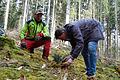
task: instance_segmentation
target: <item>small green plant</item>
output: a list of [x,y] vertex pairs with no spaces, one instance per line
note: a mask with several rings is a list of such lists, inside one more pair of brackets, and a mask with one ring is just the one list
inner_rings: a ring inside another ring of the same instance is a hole
[[62,61],[63,57],[62,56],[58,54],[55,54],[51,57],[53,57],[53,61],[54,61],[58,64]]

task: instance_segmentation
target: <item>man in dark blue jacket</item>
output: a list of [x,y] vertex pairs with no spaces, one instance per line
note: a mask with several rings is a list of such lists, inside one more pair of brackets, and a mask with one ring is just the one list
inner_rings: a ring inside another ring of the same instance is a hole
[[66,56],[63,61],[64,62],[69,63],[67,64],[71,64],[74,59],[78,57],[79,53],[81,52],[85,62],[86,68],[87,73],[86,73],[88,77],[88,80],[95,80],[96,66],[97,56],[96,58],[96,53],[98,42],[99,40],[103,40],[104,39],[103,35],[102,28],[101,24],[97,21],[93,19],[81,19],[81,20],[70,23],[65,25],[64,28],[57,29],[55,32],[55,38],[58,39],[66,41],[69,41],[71,43],[72,49],[70,53],[70,55]]

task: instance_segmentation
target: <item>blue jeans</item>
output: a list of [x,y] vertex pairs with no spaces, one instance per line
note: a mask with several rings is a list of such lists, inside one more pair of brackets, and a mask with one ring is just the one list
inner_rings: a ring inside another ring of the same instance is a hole
[[95,75],[96,71],[96,65],[97,57],[96,53],[98,42],[89,42],[85,45],[84,46],[84,47],[82,51],[82,56],[83,56],[86,67],[86,69],[87,73],[85,73],[89,76]]

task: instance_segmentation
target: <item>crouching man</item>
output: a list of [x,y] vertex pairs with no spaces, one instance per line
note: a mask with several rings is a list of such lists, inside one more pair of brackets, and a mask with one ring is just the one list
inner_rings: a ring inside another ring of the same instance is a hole
[[48,60],[48,58],[50,51],[51,45],[50,47],[51,43],[51,39],[49,35],[48,27],[46,25],[42,20],[42,17],[43,13],[39,10],[37,11],[32,15],[34,16],[33,19],[30,20],[26,22],[20,33],[21,43],[21,48],[26,48],[30,53],[34,53],[34,48],[40,47],[40,46],[44,45],[44,48],[42,58],[46,60]]

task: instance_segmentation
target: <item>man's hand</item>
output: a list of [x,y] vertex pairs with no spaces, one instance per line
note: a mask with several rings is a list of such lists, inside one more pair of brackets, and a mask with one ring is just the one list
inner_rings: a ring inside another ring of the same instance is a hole
[[26,47],[26,42],[22,41],[20,45],[21,49],[27,48]]
[[42,37],[40,36],[35,36],[35,41],[38,41],[42,39]]
[[39,41],[40,40],[44,37],[43,33],[37,33],[35,37],[35,41]]
[[34,37],[30,37],[28,36],[24,38],[27,40],[34,40]]
[[62,62],[62,68],[67,67],[73,62],[73,57],[70,55],[69,55],[65,57]]

